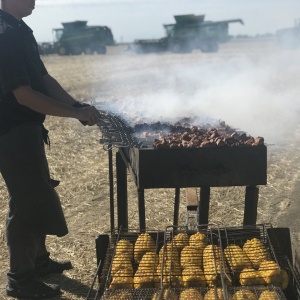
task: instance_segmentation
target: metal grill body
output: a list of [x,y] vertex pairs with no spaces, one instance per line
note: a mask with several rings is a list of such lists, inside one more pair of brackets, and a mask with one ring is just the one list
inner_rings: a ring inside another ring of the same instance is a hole
[[143,148],[137,148],[131,147],[120,149],[121,154],[124,159],[132,169],[135,181],[138,189],[186,187],[218,187],[231,186],[264,185],[267,183],[267,150],[266,146],[255,146],[251,147],[222,147],[200,148],[163,149]]
[[174,211],[174,225],[178,225],[178,214],[181,188],[195,187],[200,188],[199,205],[199,224],[205,224],[209,223],[208,216],[209,211],[210,187],[246,186],[245,199],[244,225],[256,224],[258,196],[258,185],[265,185],[267,182],[267,148],[264,144],[260,146],[246,147],[222,147],[200,148],[165,149],[155,149],[151,147],[145,148],[143,146],[139,148],[129,147],[119,148],[116,155],[117,177],[118,227],[122,226],[128,229],[127,206],[127,169],[129,169],[137,188],[139,209],[140,226],[141,230],[146,228],[145,219],[145,210],[144,189],[157,188],[175,188]]

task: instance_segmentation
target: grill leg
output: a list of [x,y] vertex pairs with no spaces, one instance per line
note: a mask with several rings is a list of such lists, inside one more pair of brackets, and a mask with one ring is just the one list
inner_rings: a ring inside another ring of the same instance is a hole
[[122,227],[124,229],[128,229],[128,205],[127,184],[127,169],[125,164],[119,152],[117,152],[116,155],[116,165],[117,187],[117,200],[118,222],[118,228]]
[[112,159],[113,161],[112,153],[112,149],[108,150],[109,168],[109,177],[110,195],[110,218],[111,231],[112,233],[115,228],[114,219],[114,192],[113,185],[114,187],[113,176],[113,164]]
[[138,189],[138,201],[139,217],[140,229],[141,231],[146,229],[145,214],[145,204],[144,193],[144,189]]
[[201,187],[200,190],[199,209],[198,208],[199,214],[199,218],[198,222],[200,225],[207,224],[208,224],[209,207],[210,199],[210,187]]
[[174,216],[173,220],[174,226],[178,226],[179,207],[180,199],[180,188],[176,188],[175,191],[174,208]]
[[96,241],[96,254],[97,262],[98,270],[97,268],[98,283],[100,284],[100,288],[104,288],[104,284],[105,283],[101,282],[101,275],[105,260],[105,255],[106,257],[107,250],[109,243],[109,236],[107,235],[100,235],[96,238],[95,243]]
[[243,225],[252,225],[256,224],[257,216],[257,209],[258,201],[259,189],[255,186],[247,186],[246,188],[245,199],[244,218]]

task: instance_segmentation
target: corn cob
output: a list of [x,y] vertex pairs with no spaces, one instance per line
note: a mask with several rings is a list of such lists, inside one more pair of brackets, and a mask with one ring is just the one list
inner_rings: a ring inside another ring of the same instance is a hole
[[191,266],[186,268],[182,271],[182,275],[183,285],[185,287],[205,287],[206,285],[206,280],[203,271],[198,267]]
[[240,290],[236,292],[233,296],[233,300],[255,300],[257,299],[255,294],[252,291],[244,289],[242,290]]
[[[207,293],[205,294],[204,299],[205,300],[226,300],[225,296],[224,298],[224,293],[223,289],[219,288],[215,288],[213,289],[209,289]],[[232,300],[231,296],[229,294],[228,300]]]
[[277,300],[278,298],[278,296],[277,296],[275,291],[272,291],[267,290],[263,291],[260,295],[259,300]]
[[203,269],[208,286],[216,286],[219,282],[222,271],[222,276],[226,274],[228,275],[224,276],[224,278],[227,285],[232,285],[232,280],[229,275],[229,270],[228,266],[223,259],[223,255],[221,247],[216,245],[210,245],[206,246],[203,252]]
[[189,288],[182,291],[180,295],[179,300],[192,300],[190,299],[197,300],[203,300],[203,298],[201,294],[198,290],[193,288]]
[[137,263],[138,262],[142,259],[143,255],[147,252],[155,252],[156,249],[154,240],[152,238],[149,234],[150,233],[142,233],[144,234],[140,234],[135,243],[134,248],[134,259]]
[[252,239],[247,241],[246,242],[243,247],[243,250],[249,258],[254,268],[258,268],[261,262],[270,259],[270,256],[265,246],[259,239],[255,238]]
[[282,269],[280,269],[279,265],[275,262],[271,260],[267,260],[269,261],[264,261],[260,264],[259,269],[261,275],[264,279],[267,284],[272,284],[276,286],[278,286],[284,289],[287,287],[288,283],[288,275],[286,271]]
[[250,260],[243,250],[242,249],[242,248],[237,245],[229,245],[224,249],[224,253],[229,266],[234,273],[239,273],[245,268],[252,268],[252,264]]

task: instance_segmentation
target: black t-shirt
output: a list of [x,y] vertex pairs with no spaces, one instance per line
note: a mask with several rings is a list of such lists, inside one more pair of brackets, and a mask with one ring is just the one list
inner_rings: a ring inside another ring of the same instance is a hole
[[13,90],[22,85],[29,85],[33,89],[46,95],[46,89],[42,77],[48,73],[40,57],[37,43],[33,35],[32,31],[23,21],[19,21],[4,11],[0,10],[0,135],[9,131],[12,127],[27,123],[31,123],[42,124],[45,119],[45,115],[34,111],[25,106],[19,104],[13,94]]

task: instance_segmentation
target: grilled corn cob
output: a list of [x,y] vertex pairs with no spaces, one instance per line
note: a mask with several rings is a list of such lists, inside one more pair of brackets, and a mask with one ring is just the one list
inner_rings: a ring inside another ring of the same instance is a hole
[[264,285],[265,283],[265,281],[262,275],[259,271],[252,268],[246,268],[244,269],[243,269],[239,276],[240,280],[240,284],[243,286],[247,286]]
[[149,233],[142,233],[144,234],[140,234],[137,239],[134,246],[134,259],[137,263],[138,262],[142,259],[143,255],[147,252],[155,252],[155,243]]
[[130,241],[123,239],[122,239],[118,241],[116,247],[115,255],[117,255],[121,254],[128,257],[129,260],[132,260],[133,256],[133,245]]
[[224,249],[224,253],[229,266],[234,273],[239,273],[245,268],[252,268],[252,264],[250,260],[243,250],[242,249],[242,248],[237,245],[229,245]]
[[178,300],[178,295],[171,290],[167,289],[162,290],[164,291],[159,291],[155,292],[152,298],[152,300],[170,300],[170,299],[174,300]]
[[264,279],[267,284],[272,284],[276,286],[278,286],[284,289],[287,287],[288,283],[288,275],[286,271],[282,269],[281,270],[279,266],[275,261],[269,260],[268,261],[264,261],[260,264],[259,269],[261,275]]
[[259,300],[277,300],[278,298],[278,297],[275,291],[272,291],[267,290],[263,291],[260,295]]
[[[215,288],[213,289],[209,289],[205,295],[204,298],[204,300],[224,300],[227,298],[225,298],[223,289],[219,288]],[[229,295],[228,294],[228,299],[231,300],[232,300],[232,297]]]
[[199,232],[196,233],[190,236],[189,241],[189,245],[195,247],[199,248],[203,250],[208,244],[208,240],[206,236],[206,235],[203,234]]
[[187,233],[180,233],[176,235],[175,235],[173,239],[173,241],[178,251],[180,252],[184,247],[189,245],[189,237]]
[[206,280],[203,271],[198,267],[191,266],[186,268],[182,271],[182,275],[183,285],[185,287],[205,287],[206,285]]
[[244,289],[246,290],[240,290],[236,292],[233,296],[233,300],[255,300],[257,299],[255,294],[252,291],[248,290]]
[[179,263],[179,253],[176,246],[175,247],[175,243],[168,243],[161,248],[159,252],[159,262],[160,264],[163,260],[164,258],[165,262],[167,260],[175,261],[173,262]]
[[190,266],[202,267],[203,253],[202,249],[191,246],[185,246],[181,252],[180,259],[180,263],[183,268]]
[[243,250],[249,258],[254,268],[258,268],[261,262],[270,259],[270,256],[265,246],[259,239],[255,238],[252,239],[247,241],[246,242],[243,247]]
[[223,255],[221,247],[216,245],[210,245],[206,246],[203,252],[203,269],[208,286],[216,286],[218,283],[220,279],[221,273],[222,271],[222,276],[224,276],[225,281],[228,286],[232,285],[232,280],[229,275],[229,270],[228,266],[224,260],[223,259]]
[[132,277],[133,275],[133,269],[131,261],[127,258],[129,257],[123,254],[119,254],[115,256],[112,262],[111,271],[111,275],[114,276],[120,271],[123,270],[127,274],[131,274]]
[[203,298],[201,294],[198,290],[193,288],[189,288],[182,291],[180,295],[179,300],[192,300],[190,299],[197,300],[203,300]]

